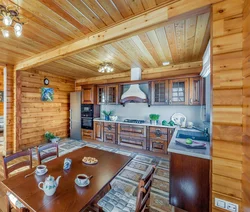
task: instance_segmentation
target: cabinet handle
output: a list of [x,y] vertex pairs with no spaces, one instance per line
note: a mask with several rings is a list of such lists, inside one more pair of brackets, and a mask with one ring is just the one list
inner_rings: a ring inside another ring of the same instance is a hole
[[193,100],[194,99],[190,98],[190,105],[193,105]]

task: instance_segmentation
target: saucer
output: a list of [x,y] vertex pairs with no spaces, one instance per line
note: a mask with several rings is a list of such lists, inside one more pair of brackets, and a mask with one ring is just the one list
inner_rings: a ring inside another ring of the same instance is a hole
[[77,186],[81,187],[85,187],[89,185],[90,184],[90,180],[89,179],[83,184],[79,184],[77,179],[75,179],[75,182]]
[[48,171],[47,167],[45,170],[45,172],[41,173],[37,173],[39,172],[35,171],[36,175],[41,176],[47,173]]

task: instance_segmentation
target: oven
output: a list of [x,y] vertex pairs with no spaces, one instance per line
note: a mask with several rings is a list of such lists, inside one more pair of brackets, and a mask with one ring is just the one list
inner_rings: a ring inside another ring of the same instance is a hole
[[88,129],[93,130],[93,117],[82,117],[81,120],[81,128],[84,129]]
[[93,128],[93,120],[94,116],[93,109],[94,105],[90,104],[82,104],[81,107],[81,128],[84,129],[88,129],[92,130]]

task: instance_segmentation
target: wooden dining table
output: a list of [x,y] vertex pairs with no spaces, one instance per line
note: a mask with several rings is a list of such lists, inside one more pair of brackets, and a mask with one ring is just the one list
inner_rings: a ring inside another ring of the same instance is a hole
[[[80,211],[88,206],[95,198],[114,178],[130,161],[132,158],[130,157],[89,147],[84,147],[77,150],[50,161],[45,164],[49,170],[44,176],[38,176],[35,174],[25,178],[26,175],[34,171],[36,168],[30,169],[8,179],[2,181],[3,186],[10,192],[16,196],[18,200],[22,202],[30,211],[42,212],[43,211],[61,211],[59,212],[68,211]],[[54,195],[49,197],[45,195],[44,191],[40,190],[38,187],[39,182],[44,182],[49,175],[56,177],[61,176],[57,189]],[[84,187],[80,187],[75,184],[75,179],[78,174],[85,174],[92,177],[88,186]],[[95,157],[99,162],[95,165],[87,165],[82,162],[83,157]],[[63,170],[64,158],[68,158],[72,159],[72,163],[71,168],[67,171]]]

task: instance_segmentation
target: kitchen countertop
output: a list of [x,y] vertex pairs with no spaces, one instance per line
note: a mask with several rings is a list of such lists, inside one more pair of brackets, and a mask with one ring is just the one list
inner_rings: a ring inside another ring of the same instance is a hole
[[[175,131],[173,135],[169,145],[168,148],[168,152],[173,153],[175,153],[200,158],[211,160],[210,149],[210,142],[200,141],[198,142],[206,143],[207,148],[205,149],[189,149],[183,146],[179,145],[178,146],[175,142],[178,130],[182,130],[193,131],[197,132],[199,130],[192,129],[188,129],[184,128],[176,127]],[[182,139],[178,138],[178,140],[182,141],[187,139]],[[195,139],[194,141],[196,141]]]
[[159,125],[153,125],[149,123],[151,122],[139,123],[134,123],[124,122],[123,120],[119,120],[119,119],[115,121],[108,121],[104,119],[100,118],[94,118],[94,121],[99,121],[103,122],[116,123],[128,124],[133,125],[149,126],[156,127],[162,127],[171,128],[175,128],[178,126],[167,126],[161,125],[157,124]]

